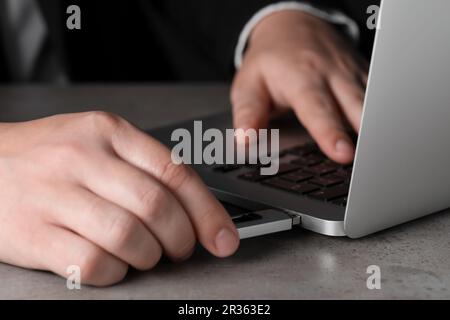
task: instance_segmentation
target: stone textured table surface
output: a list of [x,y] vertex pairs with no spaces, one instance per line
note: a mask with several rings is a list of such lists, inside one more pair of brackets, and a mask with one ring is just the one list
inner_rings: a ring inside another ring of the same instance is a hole
[[[0,263],[0,298],[5,299],[163,299],[334,299],[354,298],[358,299],[407,298],[419,299],[430,298],[450,298],[450,213],[440,213],[358,240],[343,238],[330,238],[300,229],[287,232],[243,241],[240,249],[235,256],[222,260],[213,257],[200,247],[189,261],[178,265],[164,260],[155,270],[147,272],[131,271],[123,283],[107,288],[95,288],[83,286],[79,291],[66,290],[65,280],[49,273],[25,270]],[[218,85],[133,85],[58,87],[0,87],[0,121],[21,121],[58,113],[100,109],[116,112],[144,129],[159,126],[188,118],[204,116],[228,108],[228,86]],[[367,267],[371,265],[378,265],[381,269],[382,282],[380,290],[367,290]]]

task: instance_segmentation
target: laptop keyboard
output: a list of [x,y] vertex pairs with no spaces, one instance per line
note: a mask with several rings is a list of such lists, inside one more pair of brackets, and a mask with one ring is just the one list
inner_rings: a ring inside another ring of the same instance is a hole
[[340,165],[328,159],[320,150],[316,144],[309,144],[284,151],[280,156],[280,164],[279,171],[276,175],[266,176],[260,174],[260,165],[221,165],[214,168],[214,170],[225,174],[239,170],[238,174],[238,178],[255,183],[262,184],[274,188],[279,189],[310,198],[340,206],[346,207],[351,174],[353,167],[352,165]]

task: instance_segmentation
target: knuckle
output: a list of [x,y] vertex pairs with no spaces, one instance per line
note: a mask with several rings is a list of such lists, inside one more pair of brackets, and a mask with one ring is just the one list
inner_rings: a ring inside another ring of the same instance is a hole
[[327,115],[331,113],[334,113],[334,108],[332,104],[330,102],[324,95],[316,93],[311,99],[313,104],[314,109],[318,115]]
[[163,209],[169,202],[169,197],[168,193],[161,188],[151,188],[141,194],[139,198],[142,206],[143,213],[145,217],[146,222],[151,224],[157,221],[161,220],[165,213]]
[[321,94],[317,93],[314,89],[308,88],[302,88],[300,87],[295,93],[294,99],[301,102],[301,106],[303,110],[307,110],[308,112],[315,111],[321,111],[326,108],[327,102],[322,96]]
[[308,56],[299,61],[297,69],[299,73],[303,74],[307,80],[307,83],[319,84],[323,84],[326,80],[325,79],[332,77],[336,74],[340,72],[339,67],[334,64],[331,60],[331,58],[322,57],[317,55],[313,57],[311,53],[310,56]]
[[321,52],[316,48],[304,48],[298,56],[299,66],[300,67],[308,71],[313,71],[320,70],[327,64],[327,60]]
[[290,74],[301,75],[307,75],[307,78],[319,74],[325,73],[329,67],[328,58],[316,48],[304,48],[296,53],[287,55],[281,54],[275,50],[267,50],[259,54],[257,58],[255,59],[259,70],[262,70],[273,75],[285,76]]
[[275,77],[279,77],[284,76],[290,72],[292,72],[292,66],[297,62],[289,57],[285,57],[276,52],[268,50],[267,51],[260,53],[256,59],[255,57],[255,69],[260,70],[261,74],[266,78]]
[[304,50],[304,55],[309,61],[313,62],[316,67],[326,67],[332,64],[334,54],[332,50],[331,51],[325,47],[323,46],[313,46]]
[[334,112],[334,105],[331,100],[326,94],[321,92],[318,88],[311,86],[307,86],[305,87],[299,87],[295,94],[295,100],[300,102],[302,106],[302,110],[309,115],[321,115],[328,114]]
[[131,242],[138,228],[139,223],[136,218],[131,215],[121,213],[116,215],[109,229],[108,233],[109,237],[110,245],[114,251],[121,251],[128,246]]
[[124,263],[122,264],[117,266],[117,270],[111,275],[109,277],[98,284],[100,286],[106,286],[115,284],[121,282],[126,276],[128,272],[128,265]]
[[81,256],[80,254],[80,259],[78,264],[80,268],[82,281],[86,283],[94,283],[98,281],[102,276],[103,271],[104,267],[104,260],[105,258],[103,254],[100,249],[92,249],[88,250],[85,250]]
[[86,157],[87,153],[88,153],[87,148],[81,141],[70,141],[64,143],[58,144],[55,146],[50,154],[54,159],[58,159],[62,162],[67,164],[68,163],[73,163],[74,160],[80,160]]
[[102,132],[106,130],[108,132],[112,132],[119,127],[120,127],[123,122],[122,118],[112,113],[107,112],[103,111],[92,111],[85,113],[85,119],[92,125],[93,129]]
[[135,267],[139,270],[143,271],[147,271],[152,269],[158,264],[162,257],[162,250],[159,246],[158,249],[149,252],[145,260],[146,261],[143,261],[141,265]]
[[265,68],[268,66],[279,65],[280,61],[280,57],[274,51],[270,50],[265,50],[261,52],[255,57],[255,63],[261,68]]
[[161,174],[161,179],[165,184],[169,186],[169,188],[176,191],[192,178],[193,174],[192,169],[191,169],[184,165],[178,165],[173,163],[170,158],[163,167]]
[[171,254],[172,258],[176,260],[177,261],[183,261],[189,258],[192,253],[193,253],[196,243],[196,238],[193,236],[187,240],[179,247],[174,250]]

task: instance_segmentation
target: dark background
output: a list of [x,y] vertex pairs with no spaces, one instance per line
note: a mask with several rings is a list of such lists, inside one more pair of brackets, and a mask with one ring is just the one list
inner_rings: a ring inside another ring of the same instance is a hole
[[[234,71],[233,61],[234,51],[240,33],[245,25],[258,10],[268,5],[280,1],[268,0],[229,0],[225,1],[211,0],[107,0],[41,0],[40,4],[51,33],[49,48],[57,53],[71,82],[109,82],[144,81],[148,82],[183,81],[228,81],[232,78]],[[371,4],[378,4],[380,0],[310,0],[314,5],[328,9],[338,9],[355,19],[360,26],[362,34],[360,49],[366,56],[370,55],[374,32],[366,29],[367,7]],[[82,30],[70,30],[66,29],[67,7],[73,4],[81,6]],[[0,80],[8,81],[9,77],[2,51],[0,47]]]

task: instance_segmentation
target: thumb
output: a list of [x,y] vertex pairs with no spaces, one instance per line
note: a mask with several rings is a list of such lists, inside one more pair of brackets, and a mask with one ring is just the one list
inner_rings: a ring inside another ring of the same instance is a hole
[[236,75],[231,90],[231,100],[233,112],[233,120],[235,128],[244,130],[251,129],[261,129],[267,127],[269,120],[271,104],[270,94],[261,75],[243,67]]

